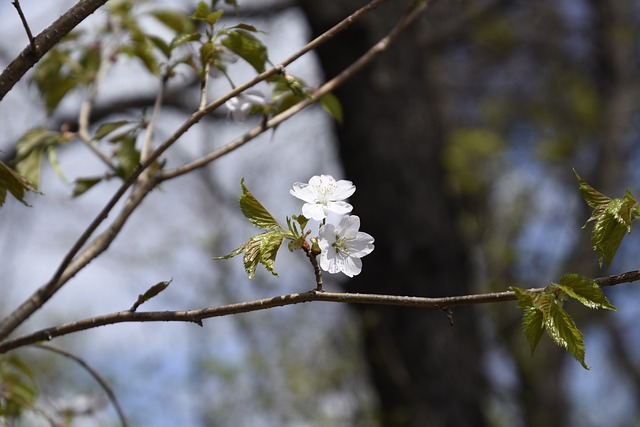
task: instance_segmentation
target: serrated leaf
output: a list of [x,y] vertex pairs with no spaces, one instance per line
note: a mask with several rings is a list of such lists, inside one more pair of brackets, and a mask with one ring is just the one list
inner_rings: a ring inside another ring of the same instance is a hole
[[248,241],[227,255],[220,257],[214,257],[213,260],[218,260],[229,259],[244,252],[243,262],[245,270],[251,279],[253,279],[258,264],[263,264],[267,270],[276,276],[278,275],[274,270],[274,266],[277,253],[284,239],[284,234],[280,231],[269,231],[251,237]]
[[600,265],[604,264],[608,267],[614,258],[628,228],[626,224],[619,222],[613,214],[606,212],[599,216],[594,225],[592,232],[592,239],[593,249],[598,253],[600,261]]
[[530,306],[524,310],[522,321],[522,328],[526,338],[530,346],[531,354],[533,354],[544,331],[545,325],[543,313],[539,310]]
[[225,31],[221,44],[231,51],[239,56],[251,65],[257,72],[261,73],[265,70],[265,66],[267,58],[267,50],[263,43],[248,31],[240,29],[230,29]]
[[585,369],[590,369],[585,362],[585,347],[583,335],[567,312],[555,302],[550,305],[549,315],[545,317],[545,324],[546,330],[550,337],[559,345],[563,347],[577,360],[578,360]]
[[525,308],[534,307],[533,292],[514,286],[509,287],[509,289],[516,294],[515,295],[519,302],[519,308]]
[[283,233],[279,231],[272,231],[274,232],[265,233],[261,239],[260,256],[260,263],[264,265],[267,270],[277,277],[279,275],[274,270],[274,266],[277,253],[284,239]]
[[608,300],[596,282],[592,279],[576,274],[567,274],[562,277],[558,286],[568,296],[577,300],[582,304],[591,309],[601,309],[618,310]]
[[337,123],[342,124],[343,122],[343,111],[342,106],[340,102],[336,96],[331,93],[328,93],[321,97],[320,102],[323,108],[335,119]]
[[242,193],[239,200],[241,210],[248,220],[257,227],[269,230],[283,230],[283,228],[277,221],[251,193],[244,184],[244,177],[241,181]]
[[36,190],[27,179],[19,174],[4,163],[0,161],[0,207],[5,203],[7,191],[15,198],[26,206],[30,205],[24,200],[25,192],[29,191],[36,192]]
[[605,209],[611,199],[603,194],[599,192],[592,187],[582,179],[574,168],[574,172],[578,180],[579,184],[579,189],[583,198],[588,205],[594,209],[594,212],[590,220],[595,219],[594,217],[599,213]]
[[130,123],[130,121],[124,120],[119,121],[106,123],[99,126],[94,136],[94,139],[99,140],[103,138],[121,127]]
[[90,177],[88,178],[81,178],[77,179],[74,183],[74,189],[73,187],[72,197],[77,197],[83,194],[104,179],[104,177]]

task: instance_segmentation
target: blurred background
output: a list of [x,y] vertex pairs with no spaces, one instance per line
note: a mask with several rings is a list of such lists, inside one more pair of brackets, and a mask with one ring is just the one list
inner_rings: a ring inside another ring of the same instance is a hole
[[[23,331],[127,308],[153,283],[174,278],[169,288],[143,308],[161,310],[199,308],[313,289],[313,270],[301,254],[282,250],[276,263],[277,279],[260,268],[251,283],[244,273],[241,259],[214,263],[210,257],[226,254],[256,232],[241,216],[236,202],[242,176],[252,193],[279,219],[298,213],[301,204],[287,193],[292,184],[322,173],[353,181],[358,188],[351,201],[365,231],[376,237],[376,250],[364,259],[363,274],[349,281],[327,276],[327,289],[403,295],[448,296],[546,285],[568,271],[593,277],[637,269],[638,238],[627,238],[608,272],[598,268],[588,229],[581,229],[590,213],[579,195],[573,167],[595,188],[612,197],[621,197],[627,187],[639,195],[639,55],[640,3],[631,0],[441,1],[431,4],[424,18],[408,29],[386,54],[336,92],[344,107],[344,124],[336,125],[318,108],[311,108],[206,169],[165,184],[148,197],[107,253],[91,264],[22,327]],[[640,426],[640,365],[638,287],[628,284],[604,290],[619,312],[594,312],[570,303],[566,307],[585,334],[588,371],[544,336],[532,357],[520,326],[521,313],[515,302],[454,309],[452,328],[446,315],[439,311],[313,303],[206,321],[203,328],[177,324],[115,325],[53,341],[83,358],[108,378],[133,425],[174,426]],[[1,313],[7,313],[50,277],[65,253],[119,183],[104,183],[77,199],[70,198],[73,179],[93,174],[100,165],[81,144],[70,144],[59,152],[67,183],[45,168],[40,196],[30,197],[31,209],[11,200],[0,211]],[[332,2],[302,1],[240,2],[240,13],[227,12],[224,25],[247,21],[261,29],[273,64],[281,60],[367,2],[351,0]],[[313,87],[337,74],[389,31],[409,2],[391,0],[321,48],[286,69]],[[0,103],[1,155],[7,161],[18,138],[32,126],[58,127],[76,119],[84,93],[74,93],[49,117],[34,87],[24,80]],[[153,105],[157,84],[135,60],[122,61],[113,69],[99,93],[94,124],[134,116]],[[54,409],[85,399],[100,401],[101,391],[82,369],[57,356],[25,348],[18,353],[33,364],[43,406]],[[166,157],[171,167],[223,145],[256,123],[236,124],[220,111],[193,128]],[[161,117],[158,138],[169,135],[197,106],[198,85],[186,77],[175,82]],[[0,4],[0,65],[5,66],[26,44],[23,28],[10,2]],[[39,32],[75,2],[59,1],[45,5],[23,2],[33,33]],[[117,425],[112,408],[104,409],[76,419],[76,425]],[[196,1],[148,2],[139,7],[178,7],[190,14]],[[239,64],[230,70],[237,85],[253,73]],[[229,89],[221,78],[212,83],[212,97]],[[84,24],[87,29],[98,26],[105,15],[95,14]]]

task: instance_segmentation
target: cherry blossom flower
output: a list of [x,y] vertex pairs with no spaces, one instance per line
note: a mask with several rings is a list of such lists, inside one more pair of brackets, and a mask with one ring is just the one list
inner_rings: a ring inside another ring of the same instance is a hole
[[239,123],[244,121],[247,117],[252,106],[261,106],[265,104],[265,97],[259,91],[248,91],[250,92],[238,94],[239,95],[228,100],[225,104],[231,115],[234,120]]
[[366,233],[358,231],[360,226],[360,220],[358,216],[352,215],[345,215],[338,225],[328,224],[321,227],[319,231],[318,243],[321,250],[320,257],[320,265],[321,269],[329,273],[333,274],[341,272],[350,277],[357,275],[361,272],[362,266],[361,258],[373,251],[374,247],[374,238]]
[[324,220],[329,212],[335,213],[339,215],[344,215],[352,211],[353,207],[348,203],[344,201],[355,192],[355,187],[351,181],[345,180],[336,181],[331,175],[322,175],[318,176],[313,176],[308,183],[294,183],[293,187],[290,191],[290,194],[306,202],[301,209],[303,214],[307,219]]

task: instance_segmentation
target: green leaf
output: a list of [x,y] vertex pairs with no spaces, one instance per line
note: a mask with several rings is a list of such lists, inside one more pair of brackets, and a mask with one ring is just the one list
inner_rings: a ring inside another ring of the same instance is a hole
[[549,315],[545,317],[545,324],[547,332],[552,339],[559,345],[563,347],[577,360],[578,360],[585,369],[590,369],[585,362],[585,347],[583,335],[576,325],[572,318],[568,314],[560,305],[555,302],[550,305]]
[[221,43],[225,47],[239,56],[247,62],[259,73],[264,71],[267,58],[267,50],[263,43],[249,32],[241,29],[229,29],[224,31],[224,37]]
[[343,124],[343,111],[342,106],[340,102],[336,96],[331,93],[327,93],[319,99],[322,106],[339,124]]
[[212,12],[208,5],[203,1],[202,1],[197,4],[194,14],[190,17],[195,20],[207,23],[212,26],[221,18],[224,12],[222,9]]
[[609,267],[624,237],[625,232],[630,234],[632,222],[637,214],[637,208],[638,204],[636,200],[628,189],[623,198],[612,199],[599,192],[585,182],[576,172],[580,190],[583,197],[589,206],[593,208],[593,212],[587,223],[591,221],[595,221],[592,233],[592,242],[594,250],[598,253],[600,261],[600,265],[604,264]]
[[56,147],[69,141],[60,132],[55,132],[42,128],[36,128],[27,132],[21,137],[17,143],[17,152],[15,162],[17,172],[25,177],[32,183],[35,188],[39,188],[39,184],[43,154],[46,154],[54,170],[59,174],[61,173],[54,151]]
[[77,179],[74,183],[74,189],[73,187],[72,197],[77,197],[81,195],[103,180],[105,177],[90,177],[88,178],[81,178]]
[[533,298],[534,294],[530,291],[518,287],[512,286],[509,289],[514,292],[519,302],[518,306],[521,308],[525,308],[534,307],[534,300]]
[[252,237],[245,243],[226,256],[218,257],[214,257],[213,260],[218,260],[229,259],[244,252],[244,267],[251,280],[254,277],[256,269],[259,263],[263,264],[268,271],[277,277],[277,273],[274,270],[274,265],[277,252],[281,245],[284,239],[284,234],[279,231],[271,231],[259,234]]
[[175,37],[170,43],[170,49],[172,49],[180,45],[200,40],[201,36],[199,33],[193,33],[189,34],[180,34]]
[[112,122],[105,123],[99,126],[94,136],[95,140],[99,140],[103,138],[121,127],[130,123],[130,121],[124,120]]
[[592,279],[576,274],[566,274],[561,279],[558,288],[570,297],[575,299],[587,307],[593,309],[601,309],[618,310],[608,300],[596,282]]
[[0,355],[0,383],[2,387],[2,396],[0,396],[0,419],[9,418],[16,418],[20,416],[25,409],[32,408],[35,404],[37,394],[37,390],[33,375],[30,366],[14,354],[8,355]]
[[130,134],[121,141],[116,151],[116,157],[119,161],[118,170],[118,176],[125,179],[136,169],[140,161],[140,152],[136,147],[136,134]]
[[28,207],[29,205],[24,199],[26,191],[36,192],[36,190],[27,179],[23,177],[4,163],[0,161],[0,207],[5,203],[7,191],[11,193],[13,197]]
[[524,310],[522,321],[522,329],[529,343],[532,356],[544,330],[545,323],[544,318],[542,311],[532,307],[529,307]]
[[271,230],[283,230],[283,228],[277,221],[250,192],[244,184],[244,177],[241,181],[242,193],[239,202],[242,211],[245,216],[251,223],[260,228]]

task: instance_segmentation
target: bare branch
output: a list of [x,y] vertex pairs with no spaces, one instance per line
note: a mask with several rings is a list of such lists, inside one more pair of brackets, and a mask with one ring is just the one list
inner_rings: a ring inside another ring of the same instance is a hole
[[67,34],[80,23],[99,8],[105,4],[108,0],[81,0],[34,38],[32,43],[23,50],[5,69],[0,76],[0,102],[4,97],[32,66],[34,65]]
[[19,0],[12,1],[12,3],[16,9],[22,22],[22,23],[27,35],[31,50],[35,52],[36,48],[35,41],[25,16],[22,10],[20,5]]
[[107,382],[102,377],[99,373],[79,357],[58,347],[47,344],[40,343],[34,345],[35,348],[39,348],[59,354],[72,360],[78,364],[92,376],[104,391],[107,395],[117,413],[120,423],[124,427],[128,427],[128,424],[121,406],[113,391]]
[[[308,292],[276,296],[271,298],[207,308],[181,311],[159,311],[137,312],[127,310],[67,323],[23,335],[0,343],[0,355],[11,350],[43,341],[48,341],[56,337],[117,323],[146,322],[188,322],[203,325],[202,321],[206,319],[269,309],[284,306],[317,301],[340,303],[385,305],[415,308],[434,308],[448,312],[452,307],[456,307],[495,303],[518,300],[513,291],[445,297],[426,297],[368,294],[325,292],[314,290]],[[599,286],[613,286],[640,280],[640,269],[616,275],[594,279]],[[546,288],[530,288],[530,292],[543,292]]]

